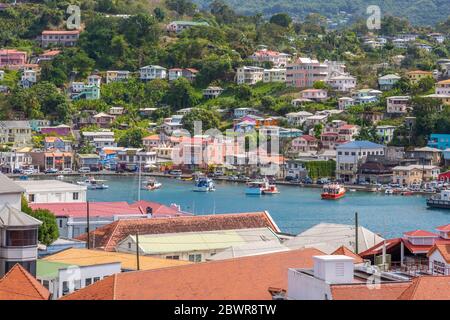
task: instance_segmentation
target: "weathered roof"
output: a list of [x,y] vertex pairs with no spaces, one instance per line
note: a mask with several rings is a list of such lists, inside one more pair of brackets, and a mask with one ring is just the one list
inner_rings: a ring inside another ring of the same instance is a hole
[[47,261],[40,259],[37,260],[36,269],[36,274],[37,278],[41,279],[45,278],[46,279],[53,279],[58,277],[59,270],[61,269],[65,269],[71,266],[78,266],[76,265],[70,264],[57,262]]
[[399,296],[398,300],[450,300],[450,276],[422,276],[413,279],[411,285]]
[[[139,235],[184,232],[222,230],[257,228],[267,227],[276,232],[281,232],[271,217],[268,212],[256,212],[253,213],[223,214],[169,218],[133,219],[119,220],[110,224],[101,227],[91,232],[90,238],[94,245],[93,239],[95,238],[95,247],[102,248],[107,251],[113,251],[119,242],[129,235],[134,235],[139,232]],[[87,240],[87,235],[85,234],[77,238],[83,240]]]
[[50,297],[50,292],[44,287],[30,274],[19,264],[17,264],[12,268],[11,268],[7,274],[0,280],[0,300],[48,300]]
[[402,282],[400,283],[384,283],[379,285],[379,288],[375,289],[365,283],[360,284],[340,285],[331,285],[331,294],[333,300],[397,300],[400,296],[411,284],[410,282]]
[[356,149],[360,148],[367,149],[384,148],[384,146],[379,144],[374,143],[369,141],[352,141],[338,146],[337,149]]
[[0,210],[0,227],[17,227],[28,226],[26,227],[38,226],[42,224],[42,222],[19,210],[13,207],[6,203]]
[[83,289],[77,291],[63,298],[65,300],[103,300],[107,299],[120,300],[243,300],[271,300],[272,296],[269,291],[269,287],[287,289],[287,273],[289,268],[313,268],[313,256],[324,255],[321,251],[312,248],[310,249],[296,250],[259,255],[255,256],[200,263],[177,267],[146,271],[116,274]]
[[[98,250],[92,250],[76,248],[70,248],[42,258],[43,261],[59,263],[71,265],[87,266],[101,264],[117,262],[121,262],[121,268],[125,270],[137,270],[137,264],[136,255],[132,254],[115,252],[109,252]],[[178,260],[164,259],[146,256],[140,256],[139,263],[140,270],[149,270],[190,264],[190,262]]]

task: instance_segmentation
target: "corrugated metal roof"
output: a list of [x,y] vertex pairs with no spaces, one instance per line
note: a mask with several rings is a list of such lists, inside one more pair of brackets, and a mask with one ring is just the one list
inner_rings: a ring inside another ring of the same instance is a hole
[[25,191],[25,189],[24,189],[12,180],[7,177],[3,174],[0,174],[0,194],[20,193],[26,192]]
[[42,222],[29,215],[18,210],[12,207],[7,203],[0,211],[0,227],[11,227],[34,226],[38,226],[42,224]]

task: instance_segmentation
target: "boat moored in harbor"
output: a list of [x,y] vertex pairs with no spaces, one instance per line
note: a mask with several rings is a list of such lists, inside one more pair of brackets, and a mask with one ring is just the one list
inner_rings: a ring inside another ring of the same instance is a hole
[[160,189],[162,187],[162,183],[161,183],[154,179],[150,179],[146,181],[145,181],[142,187],[143,189],[152,191],[153,190]]
[[439,194],[432,196],[426,200],[427,206],[433,208],[450,209],[450,190],[442,190]]
[[195,187],[193,191],[200,192],[210,192],[215,191],[215,185],[212,179],[211,179],[207,177],[201,177],[197,179],[195,183]]
[[275,184],[271,184],[267,187],[269,188],[263,190],[263,194],[278,194],[280,193],[278,189]]
[[268,190],[270,185],[269,184],[268,180],[265,178],[263,179],[262,179],[251,181],[247,183],[247,187],[245,191],[245,194],[250,195],[262,195],[264,191],[264,190]]
[[346,191],[344,187],[339,184],[326,184],[328,185],[324,185],[322,195],[321,193],[321,198],[325,200],[336,200],[343,197],[345,195]]
[[110,187],[102,182],[104,182],[107,180],[97,180],[93,177],[89,177],[83,181],[78,181],[77,183],[78,185],[87,186],[87,188],[91,190],[96,190],[107,189]]

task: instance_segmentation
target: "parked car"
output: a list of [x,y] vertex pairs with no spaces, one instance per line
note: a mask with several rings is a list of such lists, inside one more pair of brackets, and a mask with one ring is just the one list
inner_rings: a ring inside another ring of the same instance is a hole
[[65,174],[69,174],[73,173],[72,169],[70,168],[64,168],[64,169],[60,171],[60,173]]
[[285,181],[292,181],[296,179],[295,177],[291,176],[286,176],[285,179]]
[[23,170],[21,169],[14,169],[13,172],[13,174],[23,174]]
[[33,174],[35,173],[35,170],[31,169],[24,169],[22,173],[26,175]]
[[179,176],[182,175],[182,171],[180,170],[170,170],[169,173],[171,175]]
[[80,173],[90,173],[91,171],[89,167],[82,167],[77,171]]

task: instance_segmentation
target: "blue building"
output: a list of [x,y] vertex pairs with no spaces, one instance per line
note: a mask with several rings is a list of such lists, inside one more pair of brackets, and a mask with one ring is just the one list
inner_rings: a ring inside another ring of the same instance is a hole
[[438,149],[443,150],[450,148],[450,134],[431,134],[427,146],[429,147]]

